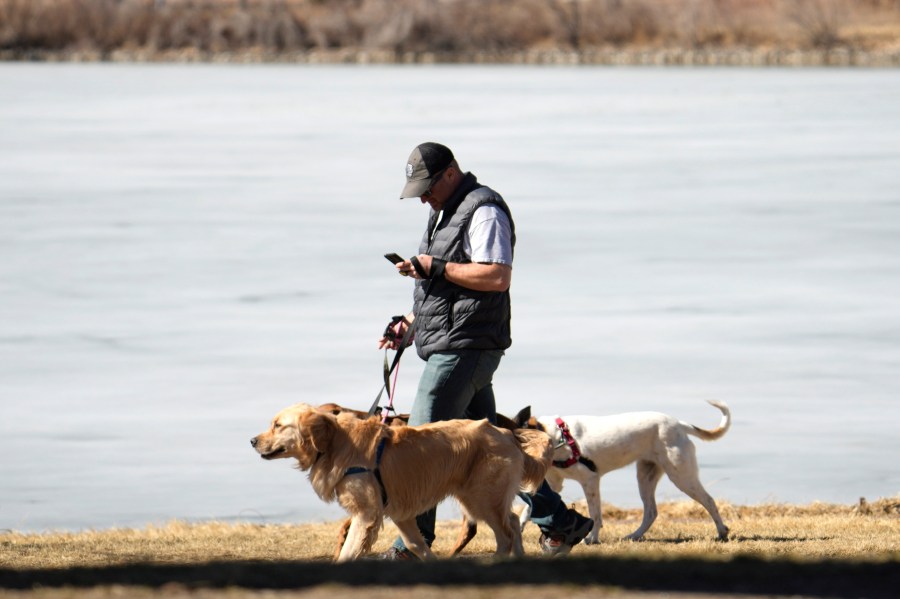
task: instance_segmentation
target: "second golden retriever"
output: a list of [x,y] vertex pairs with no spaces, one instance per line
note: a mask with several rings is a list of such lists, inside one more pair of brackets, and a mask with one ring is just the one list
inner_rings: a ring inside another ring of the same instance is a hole
[[[375,418],[393,427],[407,426],[410,414],[396,414],[383,419],[381,415],[371,415],[366,412],[345,407],[332,403],[327,403],[317,406],[318,410],[334,415],[345,414],[350,414],[360,419]],[[468,519],[464,516],[462,520],[457,539],[451,551],[452,556],[458,555],[477,534],[477,522]],[[352,519],[348,517],[342,524],[338,534],[338,540],[334,554],[333,559],[337,560],[347,538]],[[514,430],[527,427],[519,426],[516,421],[497,412],[496,417],[496,426],[502,429]]]
[[251,444],[264,459],[295,458],[301,470],[308,471],[313,490],[325,501],[337,500],[350,515],[352,522],[338,561],[352,560],[370,551],[386,516],[394,521],[407,548],[420,558],[435,558],[416,526],[415,517],[451,495],[458,500],[466,519],[484,521],[495,533],[498,555],[524,555],[518,521],[510,508],[518,490],[532,492],[542,483],[551,459],[553,449],[545,432],[523,430],[514,433],[496,428],[485,421],[454,420],[413,427],[392,428],[372,419],[362,420],[350,414],[331,415],[306,404],[299,404],[281,411],[273,420],[268,430],[251,439]]

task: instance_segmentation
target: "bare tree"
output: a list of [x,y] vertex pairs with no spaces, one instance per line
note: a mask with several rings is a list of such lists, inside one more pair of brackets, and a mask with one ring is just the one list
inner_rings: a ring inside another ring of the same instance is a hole
[[580,4],[581,0],[549,0],[549,6],[556,15],[564,30],[567,41],[572,48],[577,51],[581,51],[581,15]]
[[800,28],[807,42],[812,46],[818,48],[832,48],[841,42],[840,28],[847,23],[850,10],[846,0],[788,0],[785,8],[788,19]]

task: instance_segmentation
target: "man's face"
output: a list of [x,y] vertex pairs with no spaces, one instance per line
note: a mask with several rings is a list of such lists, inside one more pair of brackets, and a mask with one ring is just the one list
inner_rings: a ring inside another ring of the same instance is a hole
[[427,203],[434,211],[440,211],[449,198],[453,191],[448,180],[448,174],[452,167],[448,167],[434,180],[430,188],[423,193],[420,199],[423,204]]

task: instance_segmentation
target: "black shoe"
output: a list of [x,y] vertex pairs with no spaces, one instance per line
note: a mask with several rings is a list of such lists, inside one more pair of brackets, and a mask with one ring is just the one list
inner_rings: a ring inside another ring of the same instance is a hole
[[543,531],[539,540],[540,547],[544,554],[552,556],[564,555],[570,552],[572,548],[583,540],[593,528],[593,520],[583,516],[574,510],[569,509],[565,525],[562,529],[548,530]]
[[400,549],[392,545],[390,548],[379,556],[381,560],[396,561],[420,561],[418,557],[407,549]]

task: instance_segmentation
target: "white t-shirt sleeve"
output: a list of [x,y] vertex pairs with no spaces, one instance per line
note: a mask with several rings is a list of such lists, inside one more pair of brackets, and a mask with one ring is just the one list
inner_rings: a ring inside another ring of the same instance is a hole
[[489,263],[497,263],[512,266],[513,257],[511,236],[511,227],[509,219],[504,211],[494,204],[487,204],[478,208],[473,215],[464,239],[464,249],[472,262]]

